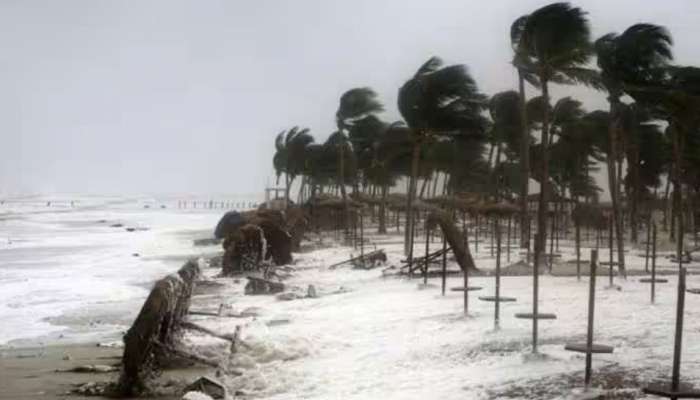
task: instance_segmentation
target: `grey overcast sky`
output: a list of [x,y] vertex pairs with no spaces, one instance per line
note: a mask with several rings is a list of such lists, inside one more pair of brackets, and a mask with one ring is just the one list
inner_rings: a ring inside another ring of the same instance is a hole
[[[466,63],[483,92],[490,94],[516,87],[507,32],[513,19],[551,1],[527,0],[454,1],[374,0],[275,0],[110,1],[102,0],[1,0],[0,9],[0,193],[75,192],[104,193],[257,193],[272,179],[271,159],[275,133],[294,125],[309,126],[318,142],[324,140],[334,127],[334,114],[340,94],[351,87],[370,86],[378,91],[387,109],[386,120],[400,119],[395,106],[397,89],[429,56],[438,55],[450,63]],[[668,26],[674,37],[678,63],[700,65],[700,0],[588,0],[572,2],[588,11],[595,38],[610,31],[621,31],[636,22],[651,22]],[[556,88],[553,96],[569,94],[581,99],[589,109],[605,107],[604,95],[582,89]]]

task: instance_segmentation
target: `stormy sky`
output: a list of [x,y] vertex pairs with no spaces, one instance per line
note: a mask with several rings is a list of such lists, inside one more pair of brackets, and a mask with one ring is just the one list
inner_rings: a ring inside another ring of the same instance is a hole
[[[334,128],[334,115],[340,93],[356,86],[369,86],[377,90],[388,111],[382,117],[390,121],[400,119],[395,106],[397,89],[429,56],[438,55],[450,63],[466,63],[484,93],[490,94],[517,87],[507,32],[512,20],[550,1],[520,0],[471,1],[467,0],[350,0],[108,1],[102,0],[18,1],[2,0],[0,8],[0,193],[258,193],[273,177],[271,163],[274,136],[281,130],[296,125],[308,126],[318,141],[323,141]],[[594,38],[611,31],[619,32],[636,22],[651,22],[668,26],[674,37],[677,63],[700,65],[699,32],[700,0],[591,0],[573,2],[589,12]],[[606,107],[604,94],[566,87],[553,89],[553,96],[572,95],[582,100],[589,110]]]

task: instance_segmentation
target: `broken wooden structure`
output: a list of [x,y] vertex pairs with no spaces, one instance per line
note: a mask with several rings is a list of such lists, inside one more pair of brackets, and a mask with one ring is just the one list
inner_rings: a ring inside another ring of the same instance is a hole
[[192,292],[196,279],[200,273],[199,267],[196,261],[190,260],[175,274],[171,274],[156,282],[134,322],[123,338],[124,348],[121,373],[117,385],[117,393],[123,396],[136,396],[147,390],[148,381],[153,378],[163,362],[176,347],[176,342],[181,329],[181,324],[189,309]]

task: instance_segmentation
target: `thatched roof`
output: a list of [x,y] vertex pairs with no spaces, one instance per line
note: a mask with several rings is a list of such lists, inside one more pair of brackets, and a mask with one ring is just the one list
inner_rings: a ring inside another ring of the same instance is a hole
[[[345,203],[342,198],[332,197],[330,198],[321,199],[310,201],[310,202],[314,207],[334,209],[344,209]],[[362,208],[365,206],[361,203],[350,199],[347,200],[349,208]]]
[[473,212],[475,205],[479,203],[479,197],[475,196],[466,197],[458,196],[437,196],[437,197],[426,199],[425,202],[439,205],[445,208],[449,208],[467,212]]
[[[549,202],[574,202],[574,200],[560,195],[558,193],[550,191],[549,189],[548,195],[547,197]],[[527,199],[529,202],[533,202],[538,201],[540,196],[540,192],[528,194]]]
[[519,207],[517,205],[503,201],[499,202],[482,205],[481,211],[485,214],[490,215],[500,215],[500,216],[516,214],[520,211]]
[[382,198],[380,197],[372,196],[365,193],[359,192],[355,193],[352,193],[350,196],[353,200],[364,203],[372,205],[377,205],[381,203],[382,202]]

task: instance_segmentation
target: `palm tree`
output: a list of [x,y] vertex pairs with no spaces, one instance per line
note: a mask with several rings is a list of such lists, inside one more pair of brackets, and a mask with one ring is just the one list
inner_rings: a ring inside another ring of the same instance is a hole
[[485,105],[485,97],[479,92],[476,84],[464,65],[456,65],[444,66],[440,58],[432,57],[418,69],[415,75],[408,80],[399,90],[398,99],[398,108],[410,130],[413,147],[411,161],[411,176],[409,180],[405,250],[410,259],[412,255],[412,247],[413,201],[416,190],[416,180],[419,169],[419,161],[422,147],[436,136],[482,133],[483,129],[484,119],[481,113]]
[[383,111],[383,105],[378,101],[376,92],[369,87],[350,89],[341,96],[339,106],[336,115],[336,121],[339,135],[338,139],[339,180],[339,184],[343,201],[345,206],[346,221],[350,221],[350,212],[345,185],[345,167],[344,163],[345,157],[345,151],[347,142],[346,131],[358,120],[379,112]]
[[673,58],[670,47],[672,43],[671,37],[663,27],[649,24],[637,24],[632,26],[620,35],[613,33],[606,34],[595,42],[595,47],[603,85],[608,94],[608,100],[610,104],[610,124],[608,128],[609,151],[608,164],[608,176],[611,199],[613,206],[613,222],[615,227],[617,238],[618,261],[620,270],[624,272],[624,240],[622,226],[622,220],[619,209],[619,185],[616,179],[615,161],[618,157],[617,144],[622,121],[621,108],[621,98],[625,93],[625,86],[630,84],[635,86],[644,87],[659,81],[663,74],[661,67]]
[[[524,169],[521,156],[522,144],[523,139],[529,141],[529,131],[526,137],[522,137],[521,100],[521,95],[513,90],[497,93],[491,97],[488,107],[492,123],[490,126],[490,136],[495,143],[496,149],[496,159],[494,165],[494,176],[492,180],[494,185],[494,190],[498,190],[500,185],[504,177],[503,173],[507,171],[501,168],[501,153],[505,154],[507,160],[513,160],[519,158]],[[522,183],[521,179],[528,179],[530,175],[526,174],[518,179],[518,183]],[[497,193],[496,198],[500,197]],[[529,143],[527,145],[529,152]]]
[[277,177],[278,182],[282,172],[285,172],[285,195],[286,205],[289,201],[289,195],[290,189],[296,177],[304,172],[305,147],[314,142],[314,138],[309,133],[309,129],[295,126],[287,131],[283,131],[278,134],[275,140],[276,153],[273,157],[273,164]]
[[512,63],[517,70],[518,76],[519,109],[520,117],[521,138],[520,145],[520,158],[521,172],[520,185],[521,237],[526,239],[520,242],[522,248],[529,248],[528,224],[526,222],[528,211],[528,206],[527,197],[529,192],[530,150],[530,125],[528,121],[527,104],[525,89],[525,81],[538,88],[540,87],[537,77],[534,73],[533,63],[523,45],[522,35],[528,16],[524,15],[515,20],[511,26],[510,33],[511,44],[514,54]]
[[[678,237],[676,238],[678,255],[680,258],[683,247],[683,208],[682,185],[686,172],[684,160],[685,144],[697,140],[700,127],[700,115],[697,111],[700,107],[700,68],[692,67],[673,67],[661,68],[665,74],[659,78],[659,83],[650,82],[646,84],[629,83],[625,82],[625,89],[636,101],[657,109],[668,123],[667,131],[670,138],[673,157],[673,167],[671,173],[671,180],[674,186],[673,195],[673,208],[677,223]],[[670,39],[665,43],[670,43]]]
[[540,258],[546,242],[546,222],[549,173],[548,148],[550,130],[549,87],[550,82],[565,84],[582,83],[595,86],[597,81],[597,73],[585,67],[591,55],[590,34],[587,18],[584,11],[567,3],[555,3],[539,9],[527,16],[520,35],[519,45],[532,63],[532,69],[537,76],[541,85],[542,96],[545,105],[541,139],[542,147],[542,167],[537,226],[539,241],[535,247],[535,269],[541,264]]

